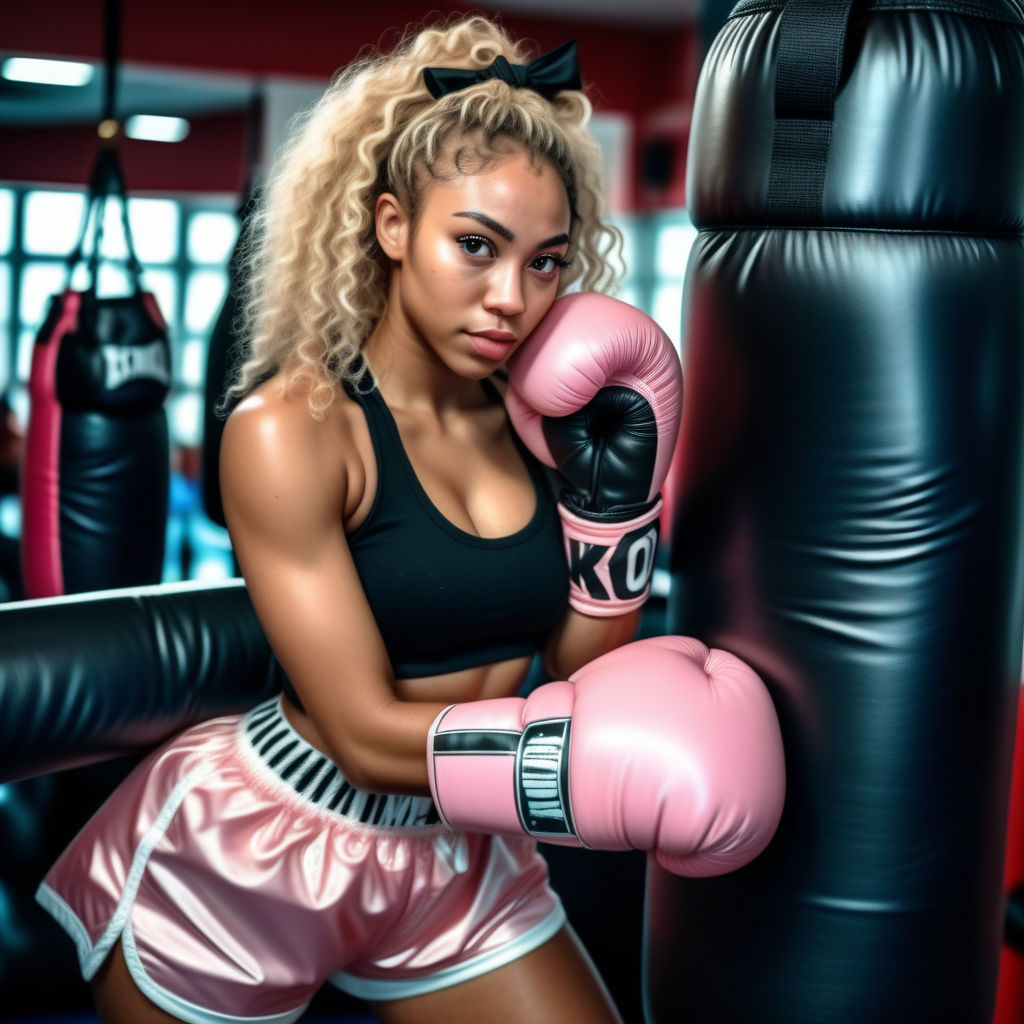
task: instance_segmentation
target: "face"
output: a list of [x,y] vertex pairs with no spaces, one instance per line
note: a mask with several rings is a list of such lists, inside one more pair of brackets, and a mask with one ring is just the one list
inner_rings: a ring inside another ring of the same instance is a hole
[[378,239],[392,262],[386,327],[407,343],[424,347],[451,370],[464,377],[477,378],[488,375],[504,362],[540,321],[556,297],[560,273],[569,244],[570,210],[566,190],[557,172],[546,160],[531,161],[525,152],[515,151],[494,160],[482,172],[429,181],[420,197],[418,219],[412,224],[395,196],[382,196],[377,205]]

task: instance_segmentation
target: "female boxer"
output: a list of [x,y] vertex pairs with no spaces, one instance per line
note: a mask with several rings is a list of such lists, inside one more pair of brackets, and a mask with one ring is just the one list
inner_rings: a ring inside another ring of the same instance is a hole
[[[678,424],[678,362],[642,316],[596,294],[555,299],[575,279],[590,289],[607,284],[613,231],[602,222],[598,148],[586,128],[589,112],[569,45],[528,64],[522,50],[482,18],[411,36],[392,54],[359,62],[335,82],[291,144],[268,190],[253,258],[252,342],[221,448],[223,497],[232,540],[259,618],[290,681],[286,693],[248,713],[199,725],[154,754],[123,786],[48,875],[39,897],[75,936],[104,1021],[292,1021],[325,979],[373,1003],[382,1022],[493,1020],[613,1022],[617,1014],[568,927],[533,837],[612,848],[640,845],[693,863],[736,846],[735,827],[718,837],[706,821],[689,821],[686,840],[659,833],[672,772],[662,763],[664,706],[680,689],[679,663],[698,664],[699,693],[707,690],[706,652],[629,645],[648,586],[660,487]],[[513,375],[508,404],[520,432],[566,480],[558,511],[538,463],[510,428],[497,371],[538,335],[537,350]],[[590,421],[638,417],[615,459],[596,459]],[[557,679],[524,699],[515,696],[538,648]],[[640,709],[647,717],[628,737],[610,735]],[[551,393],[569,406],[548,410]]]

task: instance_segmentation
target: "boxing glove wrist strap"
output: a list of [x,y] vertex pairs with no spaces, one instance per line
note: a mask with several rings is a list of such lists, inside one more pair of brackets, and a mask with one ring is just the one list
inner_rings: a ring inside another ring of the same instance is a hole
[[564,708],[552,708],[556,716],[520,723],[526,703],[521,697],[449,706],[434,721],[428,736],[428,771],[433,799],[444,822],[458,829],[508,835],[527,835],[550,842],[580,847],[570,806],[568,757],[571,726],[571,683],[555,683],[555,693],[567,686]]
[[653,502],[624,516],[620,513],[581,513],[563,499],[558,506],[562,524],[570,577],[570,606],[584,614],[601,617],[620,615],[641,608],[649,595],[657,547],[662,500],[659,495]]

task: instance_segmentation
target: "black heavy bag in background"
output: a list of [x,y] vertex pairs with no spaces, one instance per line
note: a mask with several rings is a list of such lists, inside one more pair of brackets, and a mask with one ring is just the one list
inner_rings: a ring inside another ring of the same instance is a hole
[[855,3],[750,1],[737,4],[702,68],[691,132],[688,197],[699,234],[688,265],[684,335],[686,380],[668,628],[733,651],[763,674],[777,703],[786,744],[788,793],[781,829],[766,853],[745,870],[716,880],[681,880],[651,865],[646,912],[645,996],[651,1023],[725,1024],[991,1024],[1003,919],[1002,867],[1022,638],[1022,499],[1024,332],[1024,18],[1010,0],[883,0]]
[[205,378],[201,473],[201,489],[204,511],[211,520],[226,527],[219,479],[220,449],[227,413],[238,400],[226,403],[227,392],[244,357],[244,345],[238,331],[245,286],[244,259],[253,225],[257,193],[251,190],[237,212],[240,222],[239,234],[229,262],[227,293],[209,339]]
[[[89,234],[93,236],[88,285],[82,292],[69,289],[51,299],[49,311],[35,343],[29,385],[30,407],[22,475],[22,566],[27,597],[42,597],[160,582],[162,574],[169,487],[169,437],[163,404],[170,385],[170,360],[166,326],[153,296],[140,288],[140,268],[131,239],[124,186],[115,150],[101,150],[91,185],[81,239],[68,261],[69,275],[82,259]],[[98,297],[97,286],[104,208],[108,198],[120,199],[132,289],[127,296]]]
[[227,415],[239,399],[226,400],[228,388],[233,384],[245,355],[245,346],[239,330],[247,283],[247,259],[260,193],[260,168],[264,155],[265,102],[263,92],[258,89],[251,98],[246,123],[245,151],[247,176],[242,201],[238,210],[239,232],[229,263],[227,293],[208,342],[205,378],[203,430],[201,453],[201,492],[204,511],[211,520],[222,526],[226,525],[219,480],[220,448]]

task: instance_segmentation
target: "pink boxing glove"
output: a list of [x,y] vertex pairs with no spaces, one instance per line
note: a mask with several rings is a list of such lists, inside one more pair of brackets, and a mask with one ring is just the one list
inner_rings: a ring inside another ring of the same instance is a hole
[[428,764],[432,794],[444,821],[466,831],[529,835],[549,842],[607,850],[639,849],[653,852],[661,865],[678,874],[699,877],[725,873],[747,864],[767,846],[780,820],[786,787],[781,733],[771,699],[759,676],[738,658],[683,636],[642,639],[599,657],[566,680],[541,685],[527,697],[484,700],[450,706],[434,722],[428,737]]
[[616,615],[641,607],[649,593],[657,544],[661,489],[673,455],[681,416],[682,378],[679,357],[671,341],[650,317],[617,299],[594,293],[579,293],[560,297],[508,364],[509,384],[505,402],[517,433],[540,461],[558,470],[567,483],[559,502],[570,572],[570,604],[579,611],[596,616]]

